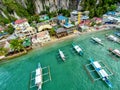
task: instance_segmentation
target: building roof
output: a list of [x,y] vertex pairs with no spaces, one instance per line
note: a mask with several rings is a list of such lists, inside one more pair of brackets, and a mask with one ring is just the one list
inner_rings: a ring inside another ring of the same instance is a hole
[[71,14],[78,15],[78,11],[74,10],[71,12]]
[[109,11],[105,14],[110,15],[115,15],[116,12],[114,11]]
[[81,19],[84,20],[89,19],[89,16],[82,16]]
[[92,19],[97,20],[98,20],[98,21],[103,19],[101,18],[95,17]]
[[17,20],[13,23],[17,24],[20,24],[27,21],[27,19],[18,19],[20,20]]
[[37,35],[38,39],[39,37],[43,37],[47,35],[48,35],[48,31],[44,31],[37,33]]
[[42,25],[38,27],[38,31],[42,31],[44,29],[51,29],[53,27],[51,25],[47,24],[46,25]]
[[67,30],[63,28],[58,28],[59,29],[55,30],[56,33],[60,33],[68,31]]
[[3,31],[5,29],[1,27],[0,26],[0,31]]
[[18,37],[14,35],[16,34],[14,34],[10,35],[8,38],[7,36],[7,40],[16,39]]
[[32,43],[30,39],[31,38],[26,38],[23,43],[23,45],[24,47],[31,46],[31,42]]
[[67,17],[60,15],[57,17],[59,19],[57,20],[61,20],[59,21],[67,19]]
[[28,27],[24,30],[27,31],[31,31],[36,29],[33,27]]

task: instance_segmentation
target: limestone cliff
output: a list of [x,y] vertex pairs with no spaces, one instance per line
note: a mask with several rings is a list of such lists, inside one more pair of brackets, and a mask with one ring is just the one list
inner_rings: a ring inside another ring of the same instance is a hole
[[45,11],[46,7],[45,9],[46,6],[50,8],[50,11],[54,11],[60,9],[60,8],[67,9],[76,9],[78,4],[77,4],[79,0],[0,0],[0,17],[9,18],[11,16],[15,17],[16,18],[22,17],[35,14],[39,14],[41,11]]

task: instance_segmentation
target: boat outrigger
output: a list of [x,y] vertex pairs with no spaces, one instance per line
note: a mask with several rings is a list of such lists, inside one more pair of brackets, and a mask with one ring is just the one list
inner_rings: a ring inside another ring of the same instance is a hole
[[[42,90],[42,84],[51,80],[51,78],[49,66],[47,67],[42,68],[39,62],[38,64],[38,68],[34,71],[31,72],[30,87],[30,88],[37,87],[37,90]],[[44,81],[43,80],[43,76],[45,75],[49,75],[49,79],[48,79]],[[48,72],[44,74],[41,72],[45,69],[48,69]],[[33,79],[33,75],[35,72],[35,77]],[[33,82],[34,80],[34,85],[31,85]]]
[[82,56],[83,55],[83,51],[78,45],[74,45],[72,44],[73,47],[78,54]]
[[112,35],[106,35],[108,39],[115,42],[120,43],[120,39]]
[[100,41],[102,40],[96,37],[91,37],[92,40],[101,45],[103,45],[102,41]]
[[[110,82],[108,77],[112,75],[113,75],[113,74],[109,68],[103,63],[102,64],[102,60],[101,62],[99,61],[95,61],[92,59],[90,59],[90,64],[85,65],[86,69],[91,77],[94,81],[101,79],[111,88],[113,87],[112,83]],[[93,72],[95,71],[99,76],[99,77],[94,79],[94,77],[92,73]],[[93,71],[93,69],[91,70],[87,69],[89,68],[87,67],[91,65],[94,69]],[[107,69],[107,73],[106,71]],[[108,72],[109,72],[109,73],[108,74]]]
[[108,48],[110,49],[108,50],[117,56],[120,57],[120,50],[116,49],[113,50],[112,48]]
[[65,61],[65,56],[63,52],[59,49],[59,54],[62,60]]
[[101,68],[101,66],[98,62],[93,60],[94,59],[90,59],[90,61],[92,65],[95,69],[98,74],[102,79],[104,82],[105,80],[105,82],[108,86],[112,88],[112,83],[109,81],[108,76],[108,75],[105,70]]

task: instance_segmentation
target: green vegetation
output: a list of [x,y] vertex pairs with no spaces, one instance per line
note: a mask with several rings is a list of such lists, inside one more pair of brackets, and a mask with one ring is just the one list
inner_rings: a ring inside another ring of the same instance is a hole
[[51,36],[54,36],[55,34],[55,29],[53,27],[49,32]]
[[8,51],[6,51],[8,50],[2,47],[0,47],[0,56],[5,55],[6,55]]
[[70,17],[70,10],[62,9],[61,8],[58,12],[58,14],[62,14],[63,16]]
[[10,34],[12,34],[14,31],[15,30],[12,25],[9,25],[5,31],[6,32]]
[[[89,11],[90,11],[90,14],[89,14],[91,18],[95,16],[100,17],[105,13],[108,11],[112,11],[116,9],[117,8],[116,3],[120,0],[82,0],[81,5],[82,6],[84,10]],[[98,3],[96,2],[99,1]]]
[[19,39],[14,39],[10,41],[10,46],[13,51],[14,49],[14,52],[19,52],[25,50],[25,49],[23,45],[23,40]]

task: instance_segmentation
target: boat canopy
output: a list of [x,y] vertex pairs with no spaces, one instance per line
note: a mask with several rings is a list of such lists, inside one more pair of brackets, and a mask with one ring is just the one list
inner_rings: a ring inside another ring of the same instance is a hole
[[83,50],[78,46],[76,44],[75,48],[78,52]]
[[102,69],[99,71],[103,78],[104,77],[108,77],[109,76],[104,69]]
[[96,61],[92,63],[95,64],[93,65],[97,68],[101,68],[101,65]]
[[41,69],[39,68],[37,69],[36,70],[36,76],[39,75],[41,75]]
[[42,82],[42,78],[40,74],[39,76],[36,76],[35,79],[35,84],[38,84]]

